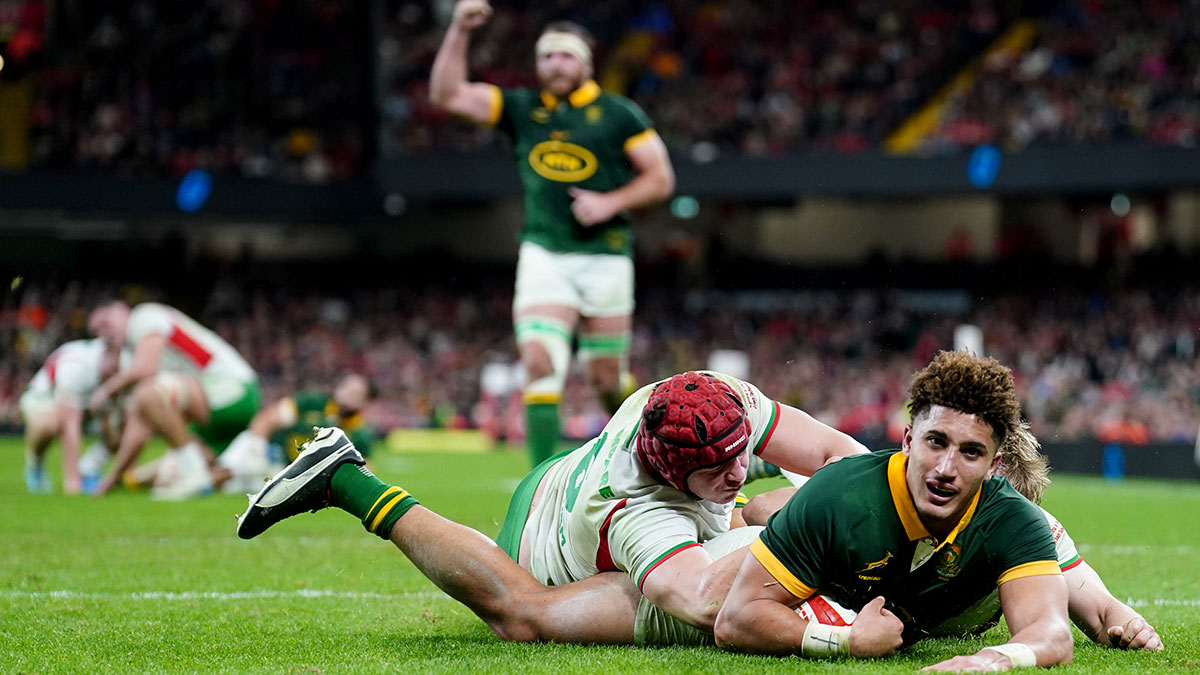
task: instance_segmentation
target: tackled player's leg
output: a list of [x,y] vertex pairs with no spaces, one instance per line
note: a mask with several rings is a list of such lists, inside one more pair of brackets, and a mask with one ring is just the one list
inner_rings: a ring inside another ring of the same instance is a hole
[[500,638],[512,641],[554,641],[594,644],[630,644],[633,639],[635,617],[640,594],[624,574],[608,573],[563,586],[549,587],[538,582],[488,537],[470,528],[444,518],[422,506],[406,490],[380,482],[367,468],[361,456],[339,428],[318,429],[296,460],[251,497],[247,510],[238,520],[238,536],[250,540],[279,521],[296,514],[335,506],[358,517],[367,531],[393,542],[435,585],[479,615]]

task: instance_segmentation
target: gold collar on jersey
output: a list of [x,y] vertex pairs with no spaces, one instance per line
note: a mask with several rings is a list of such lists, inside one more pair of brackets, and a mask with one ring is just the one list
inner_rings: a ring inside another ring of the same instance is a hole
[[[901,450],[891,456],[888,463],[888,482],[894,505],[911,542],[932,537],[920,520],[905,480],[908,457]],[[945,539],[934,548],[935,552],[955,540],[958,534],[967,527],[977,508],[982,492],[982,486],[974,496],[969,507],[958,523]]]
[[[600,95],[602,91],[599,85],[593,80],[588,80],[577,89],[567,95],[567,100],[572,107],[579,108],[587,105],[595,101]],[[543,105],[549,109],[553,109],[559,104],[559,98],[547,91],[542,91],[540,95]]]

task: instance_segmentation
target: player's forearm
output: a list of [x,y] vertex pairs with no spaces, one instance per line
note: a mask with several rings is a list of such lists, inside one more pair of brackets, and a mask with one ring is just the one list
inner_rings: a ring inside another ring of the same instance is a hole
[[1025,628],[1012,637],[1009,643],[1016,643],[1028,646],[1033,652],[1037,666],[1044,667],[1070,663],[1073,657],[1073,638],[1069,626],[1063,621],[1054,618],[1036,622]]
[[669,165],[640,173],[631,181],[622,187],[607,193],[618,205],[617,212],[629,209],[634,209],[662,202],[674,194],[675,182],[673,171]]
[[450,103],[458,92],[467,82],[467,68],[470,33],[453,23],[448,30],[438,51],[433,64],[430,77],[429,93],[431,104],[444,110]]
[[748,653],[779,655],[800,654],[806,621],[798,616],[793,609],[772,600],[755,600],[744,604],[732,604],[727,602],[718,615],[714,627],[714,634],[717,645],[723,649]]
[[781,509],[796,491],[795,487],[784,487],[757,495],[749,500],[747,504],[742,510],[742,515],[747,525],[765,525],[769,517]]

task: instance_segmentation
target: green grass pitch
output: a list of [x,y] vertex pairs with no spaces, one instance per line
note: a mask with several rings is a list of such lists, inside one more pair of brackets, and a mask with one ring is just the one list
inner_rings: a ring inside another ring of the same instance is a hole
[[[104,498],[26,495],[21,478],[22,449],[17,438],[0,438],[0,669],[4,672],[240,672],[331,673],[356,672],[620,672],[759,673],[803,670],[849,672],[911,672],[931,663],[1008,639],[1002,624],[978,640],[930,640],[885,661],[832,663],[727,654],[713,648],[644,649],[504,644],[465,608],[446,598],[389,544],[365,533],[356,519],[334,510],[292,518],[250,543],[235,538],[234,517],[246,504],[244,497],[214,496],[186,503],[155,503],[144,494],[120,493]],[[1200,485],[1058,476],[1044,504],[1065,523],[1083,552],[1118,597],[1131,600],[1158,629],[1168,648],[1163,654],[1123,653],[1095,646],[1077,632],[1074,664],[1053,672],[1073,673],[1194,670],[1200,666]],[[514,453],[448,455],[432,453],[375,456],[377,474],[410,490],[429,507],[492,536],[497,532],[509,495],[526,467],[524,456]],[[783,484],[777,479],[753,484],[751,492]]]

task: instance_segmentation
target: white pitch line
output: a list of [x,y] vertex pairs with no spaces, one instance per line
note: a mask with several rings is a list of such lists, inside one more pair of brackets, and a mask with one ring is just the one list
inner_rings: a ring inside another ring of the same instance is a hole
[[[158,591],[147,591],[127,593],[103,593],[66,590],[44,591],[28,591],[10,590],[0,591],[0,598],[13,599],[88,599],[111,600],[156,600],[177,601],[200,600],[218,600],[222,601],[241,600],[304,598],[324,598],[358,600],[369,599],[391,600],[412,599],[428,600],[432,599],[451,600],[449,596],[439,592],[429,591],[398,593],[371,593],[324,590],[301,590],[290,591],[235,591],[231,592],[197,591],[172,592]],[[1127,598],[1125,603],[1133,607],[1158,606],[1173,606],[1200,607],[1200,599],[1159,598],[1147,599]]]
[[1197,547],[1185,545],[1175,546],[1157,546],[1145,545],[1141,546],[1123,545],[1106,545],[1078,544],[1077,548],[1083,554],[1096,553],[1107,555],[1127,555],[1151,553],[1157,555],[1191,555],[1197,553]]
[[1139,599],[1127,598],[1126,603],[1132,607],[1157,606],[1173,606],[1200,607],[1200,599]]
[[102,593],[65,590],[45,591],[21,591],[9,590],[0,592],[0,598],[27,599],[47,599],[160,600],[243,600],[297,598],[327,598],[356,600],[369,599],[395,600],[402,599],[452,599],[440,592],[428,591],[390,594],[378,593],[343,592],[327,590],[264,591],[211,592],[199,591],[170,592],[160,591],[148,591],[128,593]]

